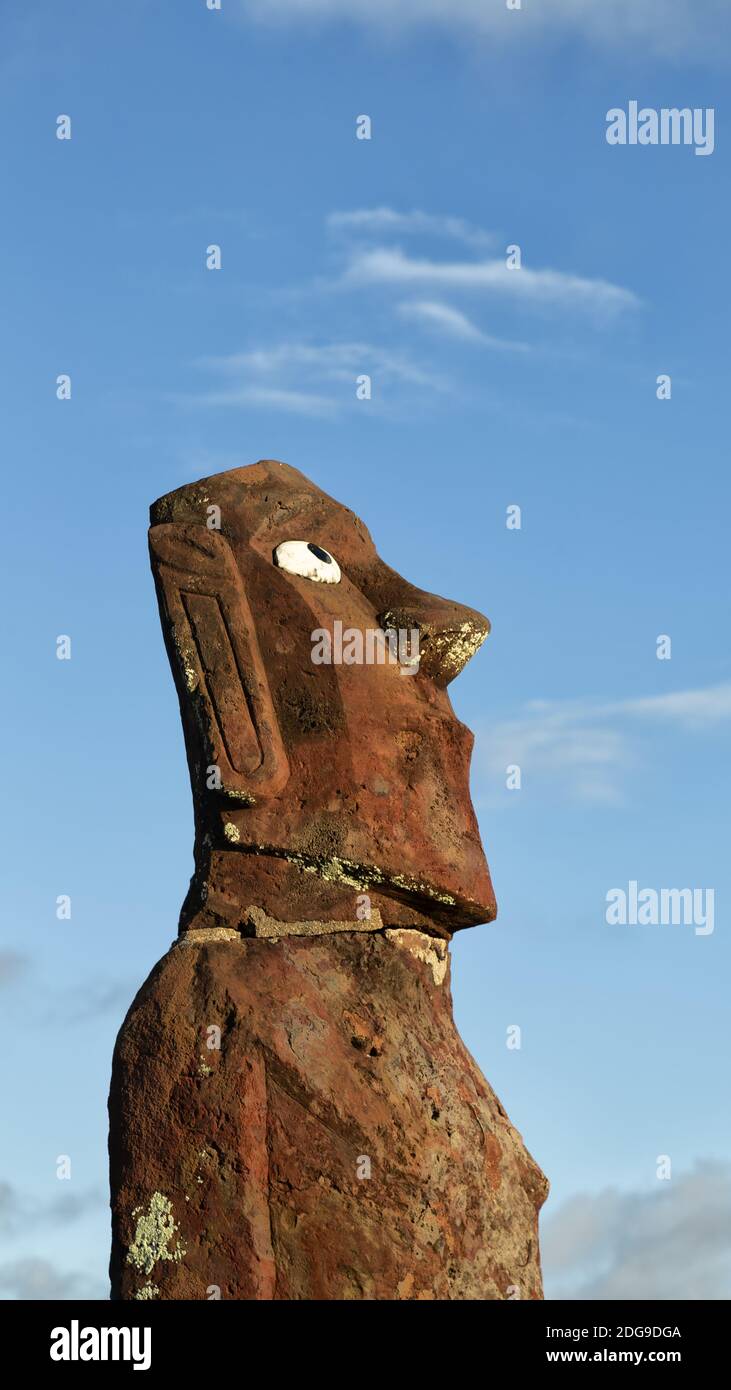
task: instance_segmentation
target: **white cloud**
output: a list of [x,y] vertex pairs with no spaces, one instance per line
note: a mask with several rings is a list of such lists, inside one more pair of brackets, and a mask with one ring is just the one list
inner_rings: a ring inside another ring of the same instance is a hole
[[674,721],[690,727],[706,726],[731,718],[731,682],[707,688],[678,692],[623,702],[620,708],[628,714]]
[[428,214],[420,210],[403,213],[384,206],[376,208],[331,213],[326,220],[331,230],[348,234],[352,233],[363,236],[397,234],[430,236],[457,240],[469,245],[487,247],[496,241],[493,235],[457,217]]
[[484,342],[484,336],[474,323],[462,312],[448,305],[433,301],[409,301],[398,305],[399,313],[404,317],[420,320],[438,328],[448,335],[465,341]]
[[442,262],[421,258],[410,258],[399,248],[378,247],[355,252],[342,278],[346,285],[366,285],[371,284],[417,286],[435,289],[503,294],[519,302],[585,309],[605,314],[636,305],[640,302],[634,293],[602,279],[589,279],[551,269],[535,270],[525,265],[518,269],[508,269],[503,259],[455,262]]
[[27,1257],[0,1265],[0,1290],[4,1290],[6,1297],[23,1301],[76,1300],[92,1299],[99,1300],[108,1298],[108,1287],[84,1273],[59,1270],[45,1258]]
[[522,768],[522,786],[547,784],[576,801],[599,804],[621,804],[625,773],[637,761],[636,739],[637,725],[670,723],[694,732],[713,728],[720,722],[731,720],[731,682],[710,687],[655,696],[612,701],[589,700],[556,702],[534,701],[526,705],[518,718],[497,723],[480,733],[476,746],[478,760],[493,785],[504,785],[506,766],[517,764]]
[[343,342],[318,345],[287,341],[267,347],[221,357],[204,358],[198,365],[217,374],[227,384],[194,397],[198,404],[276,409],[313,416],[329,416],[355,401],[356,377],[368,373],[381,388],[408,387],[438,391],[447,389],[446,379],[426,370],[404,353],[360,342]]
[[265,349],[256,349],[242,353],[204,359],[202,365],[236,376],[247,372],[263,378],[293,371],[316,375],[322,379],[350,383],[356,374],[367,369],[367,364],[376,365],[380,371],[396,379],[420,385],[434,385],[434,377],[417,366],[405,355],[361,342],[342,342],[318,345],[296,342],[284,342]]
[[333,415],[337,408],[337,402],[331,398],[308,392],[287,390],[273,387],[251,386],[243,386],[227,390],[205,392],[196,397],[198,403],[206,405],[239,408],[259,408],[317,417],[325,417]]
[[419,321],[437,330],[440,334],[467,342],[472,342],[496,349],[510,351],[529,351],[528,346],[522,343],[499,339],[485,333],[462,312],[452,306],[436,301],[406,301],[398,306],[399,313],[404,317]]
[[[384,295],[371,296],[370,315],[396,315],[430,330],[437,352],[445,340],[459,341],[502,352],[530,353],[528,343],[491,335],[465,309],[450,301],[462,294],[475,297],[504,296],[511,304],[584,309],[601,319],[639,302],[632,292],[601,279],[590,279],[551,269],[508,269],[501,257],[445,261],[409,256],[399,247],[370,241],[396,231],[425,238],[439,236],[470,245],[475,256],[493,240],[488,233],[456,216],[429,213],[416,209],[404,212],[381,206],[332,212],[327,219],[330,230],[344,235],[345,268],[334,278],[318,278],[311,290],[327,297],[334,290],[359,292],[375,285],[383,286]],[[420,362],[409,347],[384,346],[361,340],[312,342],[288,339],[224,356],[203,358],[196,365],[212,377],[209,386],[191,394],[170,396],[177,405],[245,410],[265,410],[327,420],[356,405],[357,378],[371,376],[374,410],[413,409],[445,392],[453,398],[458,388],[450,373],[449,360],[443,353],[444,367]],[[407,290],[408,297],[399,302],[393,287]]]
[[731,681],[716,685],[659,695],[608,701],[589,700],[558,703],[541,700],[530,701],[525,708],[528,712],[542,718],[554,715],[579,719],[592,719],[609,716],[634,716],[670,720],[692,727],[711,724],[731,718]]
[[0,1181],[0,1232],[4,1239],[10,1239],[19,1234],[26,1234],[31,1228],[67,1225],[82,1218],[89,1212],[104,1208],[106,1204],[105,1196],[99,1189],[86,1189],[78,1192],[66,1191],[60,1192],[49,1201],[30,1196],[20,1192],[6,1181]]
[[241,0],[242,12],[261,21],[302,21],[344,20],[390,31],[408,30],[417,27],[438,27],[463,38],[523,43],[553,39],[560,43],[573,37],[609,49],[628,48],[643,56],[649,54],[663,58],[728,55],[731,21],[727,0],[541,0],[541,4],[526,0],[521,10],[508,10],[504,0],[369,0],[368,5],[354,6],[350,0]]
[[570,1199],[542,1224],[541,1250],[547,1298],[623,1300],[724,1299],[731,1297],[731,1165],[707,1160],[671,1182],[658,1182],[655,1190],[645,1193],[623,1193],[611,1188],[594,1195],[583,1194]]
[[523,787],[533,787],[547,781],[554,789],[558,787],[572,800],[597,804],[615,804],[621,801],[622,774],[631,762],[630,745],[623,731],[600,724],[594,711],[571,705],[536,708],[528,707],[522,717],[496,724],[481,734],[477,744],[479,761],[493,779],[503,784],[507,766],[518,765],[521,769]]
[[[386,293],[377,299],[377,312],[393,313],[429,328],[436,339],[460,340],[494,350],[523,353],[531,350],[526,343],[490,335],[464,310],[437,293],[416,294],[394,305],[393,287],[471,295],[502,295],[513,303],[586,309],[603,318],[639,302],[633,293],[601,279],[589,279],[555,270],[508,269],[502,258],[448,261],[408,257],[400,247],[369,244],[369,237],[395,231],[426,237],[438,235],[482,248],[491,240],[487,233],[458,217],[425,213],[418,209],[404,213],[382,206],[329,214],[329,229],[346,234],[345,268],[335,280],[316,282],[318,291],[357,290],[380,284]],[[415,396],[454,394],[456,386],[447,371],[421,364],[407,348],[385,347],[365,341],[314,342],[287,340],[226,355],[201,359],[196,365],[214,376],[211,386],[192,395],[171,398],[181,405],[278,411],[316,418],[333,417],[356,402],[357,377],[368,374],[373,382],[373,408],[413,407]]]

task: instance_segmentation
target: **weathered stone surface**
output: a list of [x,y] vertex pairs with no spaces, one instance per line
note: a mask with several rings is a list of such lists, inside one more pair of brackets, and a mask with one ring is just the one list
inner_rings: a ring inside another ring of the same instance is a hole
[[[180,940],[159,963],[135,1000],[118,1041],[110,1102],[115,1231],[112,1265],[113,1296],[125,1298],[206,1299],[218,1288],[224,1299],[493,1299],[541,1297],[536,1218],[547,1184],[454,1028],[448,976],[438,985],[433,967],[447,947],[418,932],[393,931],[211,942]],[[220,1049],[207,1047],[211,1028],[221,1028]],[[166,1254],[150,1263],[139,1256],[151,1247]],[[159,1212],[157,1240],[151,1203]]]
[[285,936],[312,936],[325,935],[343,931],[377,931],[383,929],[383,923],[378,909],[372,909],[363,920],[327,922],[312,920],[300,922],[282,922],[277,919],[269,917],[262,909],[252,905],[244,915],[243,935],[273,940]]
[[[150,551],[164,634],[181,708],[193,794],[196,833],[195,872],[181,916],[181,927],[240,926],[242,907],[254,904],[279,920],[353,920],[357,893],[367,893],[386,923],[447,934],[494,918],[496,904],[468,788],[473,735],[455,716],[446,689],[489,632],[488,620],[471,608],[419,590],[383,562],[361,520],[288,465],[268,460],[206,479],[160,498],[151,508]],[[419,634],[419,667],[410,675],[407,662],[313,661],[313,633],[335,634],[337,624],[366,647],[387,626]],[[320,546],[337,561],[341,576],[337,583],[320,583],[275,564],[277,548],[293,540]]]
[[[152,505],[150,547],[162,625],[180,703],[195,813],[195,870],[180,917],[178,942],[153,971],[122,1026],[115,1052],[110,1099],[113,1296],[122,1298],[263,1299],[496,1299],[542,1296],[536,1224],[547,1183],[459,1039],[452,1019],[448,944],[455,931],[494,919],[496,904],[468,788],[472,735],[454,716],[446,689],[490,630],[476,611],[417,589],[382,562],[363,523],[291,467],[266,460],[178,490]],[[419,633],[419,660],[370,660],[386,627]],[[365,659],[314,662],[314,634],[334,635],[340,624]]]

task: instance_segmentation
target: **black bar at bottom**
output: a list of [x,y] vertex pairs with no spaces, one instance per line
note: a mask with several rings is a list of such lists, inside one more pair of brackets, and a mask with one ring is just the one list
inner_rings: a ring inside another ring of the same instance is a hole
[[327,1381],[353,1379],[359,1388],[369,1367],[382,1372],[397,1362],[413,1373],[422,1362],[433,1373],[443,1357],[456,1375],[472,1361],[471,1378],[490,1379],[498,1364],[519,1370],[565,1371],[591,1365],[634,1372],[646,1367],[699,1372],[723,1364],[728,1324],[728,1302],[519,1302],[444,1304],[370,1302],[356,1310],[352,1304],[274,1303],[129,1303],[65,1302],[7,1302],[0,1304],[0,1331],[5,1357],[30,1374],[43,1373],[44,1385],[71,1371],[81,1383],[94,1366],[103,1367],[104,1375],[141,1373],[149,1380],[181,1372],[189,1386],[200,1376],[239,1371],[243,1383],[254,1371],[258,1382],[268,1367],[279,1380],[287,1364],[296,1373],[327,1368]]

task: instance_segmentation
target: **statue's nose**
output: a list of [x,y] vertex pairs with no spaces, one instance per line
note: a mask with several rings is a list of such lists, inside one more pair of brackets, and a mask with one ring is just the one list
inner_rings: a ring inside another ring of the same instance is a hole
[[378,612],[378,621],[382,628],[411,631],[418,628],[419,670],[431,678],[439,687],[445,687],[459,674],[486,638],[490,630],[489,620],[476,610],[417,589],[401,580],[401,590],[391,603]]

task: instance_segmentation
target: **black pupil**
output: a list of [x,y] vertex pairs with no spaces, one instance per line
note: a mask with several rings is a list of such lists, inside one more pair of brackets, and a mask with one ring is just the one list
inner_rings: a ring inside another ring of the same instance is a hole
[[308,549],[319,559],[325,563],[329,564],[332,563],[332,557],[325,550],[313,543],[308,543]]

